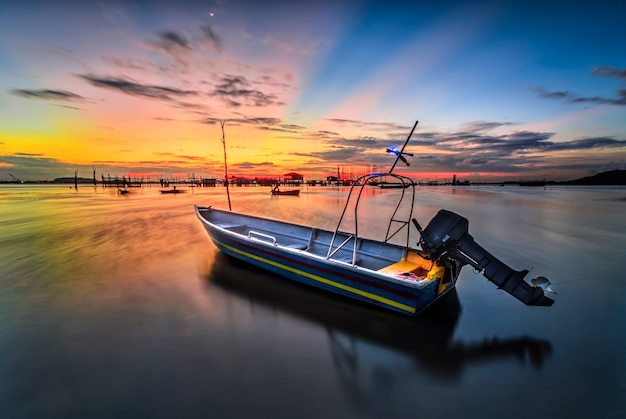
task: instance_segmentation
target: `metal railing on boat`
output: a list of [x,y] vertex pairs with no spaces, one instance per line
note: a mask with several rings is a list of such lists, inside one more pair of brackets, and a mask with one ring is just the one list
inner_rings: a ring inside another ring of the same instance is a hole
[[[360,201],[364,188],[370,185],[378,179],[385,177],[391,177],[397,179],[402,186],[402,191],[389,222],[384,240],[385,244],[405,228],[406,230],[406,238],[405,247],[408,249],[410,241],[410,223],[412,216],[415,197],[415,184],[412,179],[405,176],[391,173],[375,173],[362,176],[356,179],[350,188],[346,202],[340,218],[334,231],[327,254],[326,259],[330,259],[351,242],[353,242],[352,251],[352,265],[356,267],[357,261],[357,250],[359,235],[358,209]],[[340,232],[340,229],[347,211],[354,198],[353,192],[358,188],[354,204],[354,219],[353,232],[348,232],[346,238],[335,248],[335,243]],[[399,218],[398,212],[407,195],[410,196],[410,209],[406,218]],[[406,188],[411,187],[412,193],[406,195]],[[395,222],[396,229],[391,230]]]

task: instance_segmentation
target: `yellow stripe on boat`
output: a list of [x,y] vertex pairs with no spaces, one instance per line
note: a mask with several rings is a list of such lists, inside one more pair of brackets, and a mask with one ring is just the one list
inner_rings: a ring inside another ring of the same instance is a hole
[[415,314],[416,309],[407,305],[364,291],[328,279],[294,268],[254,255],[234,247],[233,247],[213,238],[218,243],[222,246],[232,251],[252,259],[283,269],[328,285],[345,290],[388,305]]

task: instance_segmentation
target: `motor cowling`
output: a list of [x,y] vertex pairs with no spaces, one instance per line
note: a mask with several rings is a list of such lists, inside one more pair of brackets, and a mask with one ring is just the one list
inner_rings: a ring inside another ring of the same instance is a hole
[[453,212],[441,209],[422,231],[418,223],[414,221],[420,232],[420,246],[430,259],[436,260],[443,256],[456,260],[464,264],[468,264],[482,273],[488,280],[527,305],[546,306],[552,305],[555,301],[544,295],[544,288],[534,287],[525,281],[524,277],[528,274],[527,270],[517,271],[508,266],[479,245],[469,233],[469,223],[467,219]]

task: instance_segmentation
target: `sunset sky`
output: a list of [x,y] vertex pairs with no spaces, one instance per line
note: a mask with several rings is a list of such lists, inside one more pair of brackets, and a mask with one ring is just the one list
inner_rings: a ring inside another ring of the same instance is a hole
[[250,176],[279,175],[294,171],[319,180],[338,171],[360,173],[375,165],[381,170],[388,169],[395,158],[385,152],[386,147],[402,144],[416,120],[421,121],[407,150],[415,154],[399,171],[419,179],[457,177],[474,180],[573,179],[612,169],[626,169],[626,1],[367,1],[255,1],[251,0],[159,1],[58,1],[2,0],[0,16],[0,179],[51,179],[75,174],[90,178],[93,165],[98,174],[162,177],[223,176],[221,119],[226,121],[225,132],[230,174]]

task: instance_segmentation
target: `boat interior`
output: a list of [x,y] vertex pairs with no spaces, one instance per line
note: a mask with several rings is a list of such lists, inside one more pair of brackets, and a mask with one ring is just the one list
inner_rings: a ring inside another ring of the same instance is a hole
[[[359,177],[351,187],[341,216],[334,231],[326,230],[264,218],[214,210],[199,211],[202,216],[213,224],[225,229],[245,236],[251,240],[256,240],[322,257],[326,259],[364,268],[397,278],[410,281],[426,281],[444,277],[445,268],[424,257],[415,249],[411,248],[410,231],[411,226],[410,222],[415,198],[415,184],[405,176],[389,173],[384,174],[370,174]],[[394,211],[389,220],[387,231],[384,240],[372,240],[358,235],[358,215],[348,227],[343,227],[344,216],[348,210],[356,214],[363,188],[382,177],[390,177],[401,183],[409,186],[410,193],[406,193],[404,188],[399,196]],[[405,242],[403,246],[389,241],[400,232],[404,232]],[[399,209],[404,201],[404,211]]]
[[[294,250],[305,252],[331,260],[368,269],[399,278],[412,281],[422,281],[444,277],[445,268],[437,265],[431,260],[426,259],[416,250],[397,245],[354,236],[348,233],[332,231],[267,219],[232,213],[223,213],[219,210],[203,210],[200,207],[199,212],[207,221],[226,230],[242,235],[251,240],[259,241]],[[334,237],[335,245],[330,249]]]

